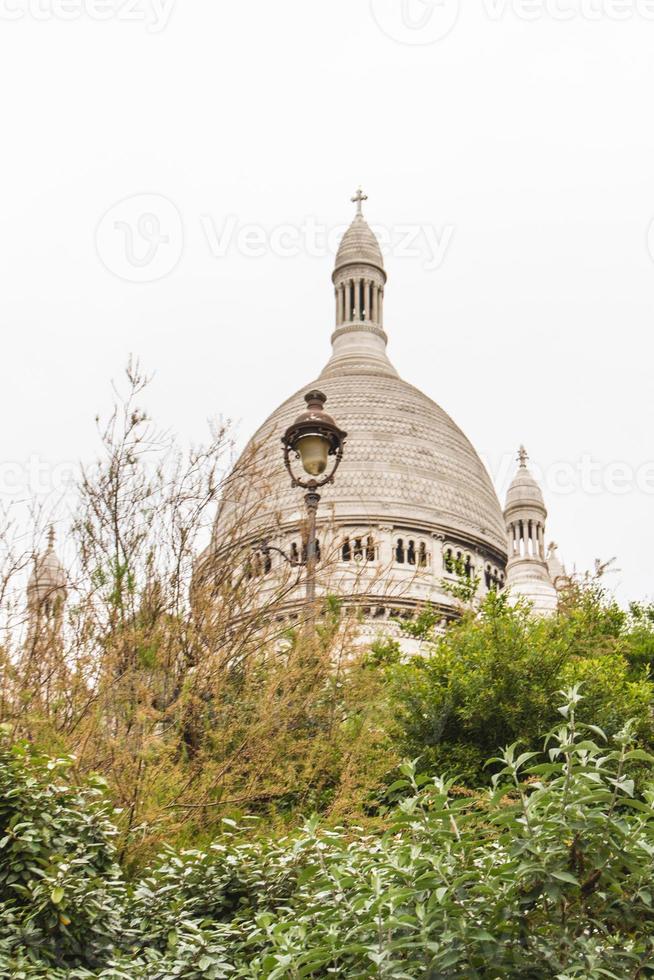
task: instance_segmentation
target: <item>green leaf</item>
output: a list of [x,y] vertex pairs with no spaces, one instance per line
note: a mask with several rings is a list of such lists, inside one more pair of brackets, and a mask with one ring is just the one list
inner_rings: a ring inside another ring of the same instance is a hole
[[578,886],[579,886],[578,879],[574,877],[571,873],[564,871],[557,871],[559,870],[550,872],[551,876],[552,877],[558,880]]
[[62,887],[58,886],[53,888],[50,894],[51,902],[56,905],[60,904],[63,899],[65,894],[65,890]]

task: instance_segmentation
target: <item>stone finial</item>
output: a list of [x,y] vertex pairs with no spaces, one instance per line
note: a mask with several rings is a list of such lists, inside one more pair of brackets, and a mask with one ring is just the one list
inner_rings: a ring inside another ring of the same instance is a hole
[[526,468],[529,457],[524,445],[521,445],[519,451],[517,459],[520,464],[521,468]]
[[362,202],[368,200],[368,196],[364,194],[361,187],[359,187],[355,195],[350,200],[357,205],[357,215],[362,216]]
[[54,525],[50,524],[48,531],[47,538],[48,551],[52,551],[54,549],[55,537],[55,532]]

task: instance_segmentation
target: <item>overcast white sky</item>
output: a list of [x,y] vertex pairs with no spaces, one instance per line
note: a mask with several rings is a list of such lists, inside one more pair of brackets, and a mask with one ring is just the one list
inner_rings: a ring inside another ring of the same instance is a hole
[[402,375],[443,405],[472,440],[503,494],[522,440],[546,482],[550,537],[558,540],[564,559],[583,568],[616,555],[621,572],[610,579],[622,599],[653,596],[652,515],[654,505],[652,341],[654,272],[647,236],[654,213],[654,129],[652,122],[654,3],[650,0],[480,0],[476,2],[405,0],[240,0],[0,0],[1,133],[0,194],[2,460],[14,467],[0,492],[9,499],[16,469],[92,458],[97,448],[94,415],[109,406],[110,386],[133,351],[156,376],[148,404],[154,415],[189,442],[205,439],[208,417],[231,417],[243,441],[285,396],[317,375],[328,355],[333,318],[332,255],[324,237],[351,219],[350,197],[360,181],[369,196],[365,216],[388,234],[386,319],[390,355]]

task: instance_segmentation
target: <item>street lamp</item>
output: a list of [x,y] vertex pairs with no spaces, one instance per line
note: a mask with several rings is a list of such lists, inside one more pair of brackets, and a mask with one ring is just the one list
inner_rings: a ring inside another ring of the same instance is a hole
[[[312,618],[315,599],[317,554],[316,541],[316,515],[320,499],[319,489],[332,482],[343,455],[343,450],[347,434],[339,428],[335,421],[323,408],[327,397],[317,389],[305,394],[306,408],[289,427],[282,438],[284,461],[294,488],[304,488],[307,516],[306,556],[290,563],[306,567],[306,598]],[[297,475],[292,466],[299,461],[306,476]],[[280,550],[263,543],[262,550],[280,551],[287,561],[292,561]]]
[[[292,486],[306,490],[305,499],[308,520],[306,550],[306,597],[308,605],[315,602],[315,585],[317,556],[316,551],[316,514],[320,499],[319,489],[332,482],[342,458],[344,445],[347,434],[339,428],[335,421],[324,409],[326,397],[320,390],[313,390],[305,395],[306,408],[289,427],[282,438],[285,465],[291,477]],[[292,463],[298,460],[309,479],[296,475]]]

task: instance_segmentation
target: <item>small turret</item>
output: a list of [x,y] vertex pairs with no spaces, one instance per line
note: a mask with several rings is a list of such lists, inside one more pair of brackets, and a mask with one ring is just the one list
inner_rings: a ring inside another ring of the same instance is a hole
[[384,329],[383,302],[387,278],[381,249],[378,240],[363,216],[362,204],[368,197],[359,189],[352,199],[357,208],[354,219],[343,236],[336,257],[332,280],[335,291],[335,327],[332,337],[333,354],[321,377],[338,376],[350,370],[358,370],[363,359],[375,372],[397,377],[397,373],[388,359],[386,352],[387,336]]
[[48,534],[48,545],[46,550],[35,557],[33,570],[27,585],[27,603],[31,629],[34,629],[43,624],[60,618],[65,604],[67,591],[66,584],[66,573],[54,550],[55,534],[54,529],[51,525]]
[[504,515],[506,524],[508,549],[507,588],[514,597],[523,597],[531,602],[534,613],[542,615],[553,613],[557,607],[557,593],[551,578],[545,554],[545,530],[547,513],[541,489],[527,466],[528,455],[523,445],[518,455],[519,468],[508,490]]

